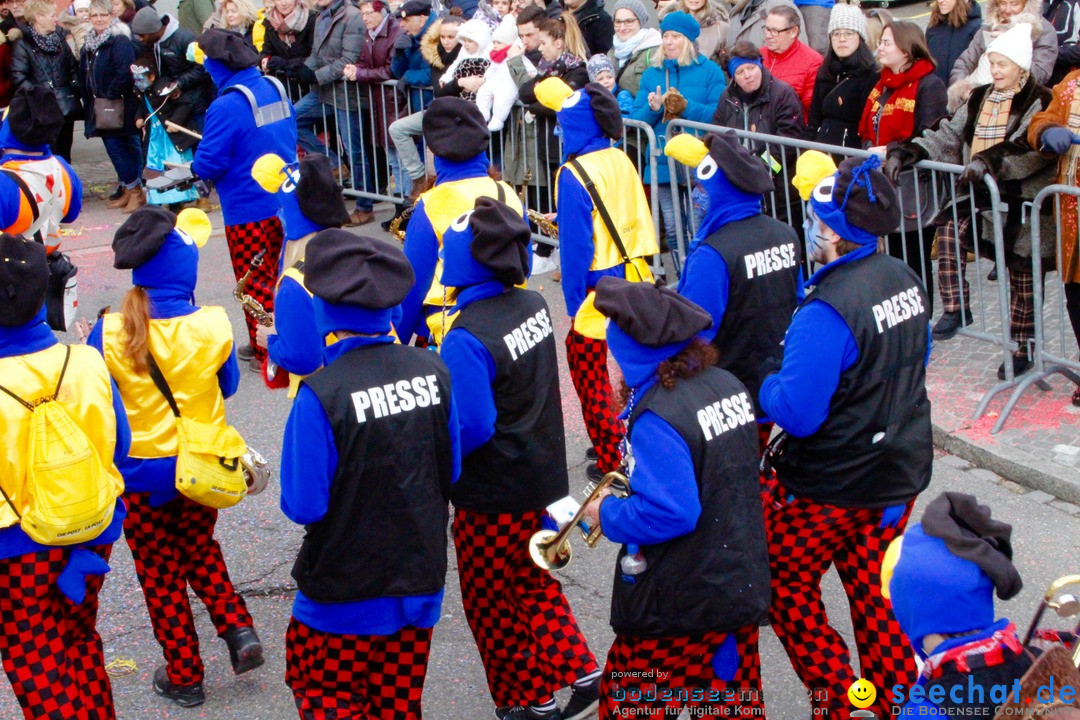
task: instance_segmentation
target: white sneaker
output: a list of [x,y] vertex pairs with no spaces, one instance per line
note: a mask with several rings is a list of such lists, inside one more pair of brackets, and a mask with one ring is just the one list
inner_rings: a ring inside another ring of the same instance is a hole
[[550,272],[559,268],[557,264],[551,257],[545,257],[533,254],[532,275],[534,276]]

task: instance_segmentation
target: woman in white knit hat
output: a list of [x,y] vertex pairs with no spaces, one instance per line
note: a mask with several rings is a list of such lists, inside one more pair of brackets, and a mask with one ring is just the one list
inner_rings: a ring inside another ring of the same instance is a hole
[[817,74],[808,115],[807,139],[838,146],[861,147],[858,128],[863,108],[871,91],[878,80],[879,72],[873,50],[867,44],[867,20],[859,8],[853,5],[837,4],[832,7],[828,26],[829,47]]
[[[1010,309],[1012,338],[1019,346],[1011,361],[1015,376],[1032,367],[1027,352],[1034,330],[1031,223],[1022,224],[1022,205],[1054,179],[1054,167],[1047,157],[1031,148],[1026,141],[1027,129],[1035,115],[1046,108],[1052,95],[1032,78],[1032,37],[1027,25],[1019,25],[998,36],[987,49],[993,83],[976,88],[950,119],[889,151],[884,170],[894,179],[901,169],[926,159],[966,166],[960,183],[971,183],[977,206],[987,208],[989,201],[983,177],[989,174],[997,183],[1007,210],[1001,218],[1011,296]],[[966,199],[958,211],[959,222],[950,221],[938,229],[936,237],[939,258],[938,281],[944,312],[932,330],[935,341],[950,339],[963,326],[973,323],[967,280],[965,251],[974,249],[973,232]],[[1044,269],[1054,268],[1055,236],[1051,214],[1040,218]],[[991,260],[995,257],[990,211],[981,209],[978,252]],[[999,379],[1005,379],[1005,364],[998,369]]]
[[462,49],[457,58],[447,69],[440,81],[443,88],[442,95],[453,94],[474,102],[476,101],[477,93],[484,81],[484,75],[491,62],[489,55],[491,36],[490,28],[482,20],[472,19],[462,24],[458,31],[457,37]]

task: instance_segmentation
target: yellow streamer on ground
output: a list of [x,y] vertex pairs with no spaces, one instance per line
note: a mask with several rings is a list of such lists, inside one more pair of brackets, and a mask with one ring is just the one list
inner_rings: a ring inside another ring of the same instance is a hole
[[134,660],[125,658],[117,658],[106,664],[106,672],[112,677],[118,677],[135,674],[139,668]]

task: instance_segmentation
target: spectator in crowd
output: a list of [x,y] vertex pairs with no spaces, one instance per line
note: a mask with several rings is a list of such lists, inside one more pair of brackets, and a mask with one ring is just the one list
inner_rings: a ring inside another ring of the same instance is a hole
[[290,75],[294,75],[310,54],[313,43],[315,24],[315,13],[307,8],[303,0],[274,0],[274,4],[267,13],[262,22],[265,30],[261,64],[262,71],[277,78],[286,85],[292,101],[296,103],[310,89],[305,85],[290,81]]
[[[112,0],[112,10],[115,16],[122,22],[126,24],[130,27],[136,13],[141,9],[149,5],[143,0]],[[19,3],[20,7],[22,3]]]
[[[664,137],[668,121],[677,118],[700,122],[710,122],[726,83],[722,69],[697,51],[695,44],[701,29],[694,17],[678,10],[665,15],[660,27],[663,39],[663,53],[657,55],[653,65],[643,75],[631,118],[651,124],[659,142]],[[657,166],[661,211],[668,250],[676,250],[675,218],[676,200],[671,192],[668,162],[659,162]],[[651,171],[647,165],[645,172],[648,178]],[[684,203],[679,197],[679,208]]]
[[[164,123],[170,121],[185,128],[189,122],[192,111],[191,101],[168,83],[156,78],[151,57],[138,58],[131,68],[139,104],[136,125],[142,133],[142,143],[146,160],[144,175],[148,180],[167,171],[166,163],[190,165],[194,157],[192,149],[197,139],[186,133],[167,130]],[[193,186],[187,189],[174,188],[166,190],[147,189],[147,203],[153,205],[164,206],[173,212],[179,212],[185,203],[198,201],[198,190]]]
[[1042,85],[1048,83],[1053,73],[1058,53],[1058,42],[1055,28],[1041,14],[1041,0],[986,0],[984,12],[982,30],[975,35],[971,43],[957,60],[950,72],[948,87],[950,111],[954,111],[967,100],[974,88],[991,82],[989,62],[985,57],[988,46],[993,39],[1017,24],[1027,24],[1033,40],[1033,53],[1030,71],[1036,83]]
[[79,57],[86,34],[90,27],[89,15],[90,5],[90,0],[76,0],[72,4],[70,13],[62,13],[58,19],[59,25],[67,31],[67,41],[72,50],[75,57]]
[[957,60],[968,47],[982,24],[982,13],[979,3],[967,0],[934,0],[931,4],[930,18],[925,33],[928,47],[936,64],[935,74],[948,86],[950,73]]
[[470,101],[475,102],[476,94],[483,83],[483,76],[491,62],[488,54],[490,43],[490,32],[487,25],[481,20],[475,18],[462,24],[458,30],[457,38],[463,48],[453,63],[447,69],[439,81],[447,95],[456,95]]
[[[299,144],[306,152],[326,153],[344,178],[348,166],[341,162],[336,153],[326,148],[316,135],[314,128],[323,122],[324,114],[336,120],[336,128],[347,149],[352,168],[352,187],[357,188],[364,186],[359,174],[366,165],[364,139],[360,127],[356,93],[349,90],[343,69],[358,60],[364,41],[364,25],[358,8],[347,0],[315,0],[317,13],[312,51],[305,63],[290,71],[290,77],[295,81],[317,87],[306,94],[295,105]],[[373,200],[359,196],[347,226],[361,225],[374,221]]]
[[590,82],[598,83],[610,92],[615,95],[622,115],[627,116],[632,112],[634,99],[633,94],[616,86],[614,68],[608,55],[598,54],[588,60],[587,66]]
[[720,65],[724,64],[728,47],[727,43],[730,26],[728,22],[728,8],[726,3],[715,0],[672,0],[659,9],[659,17],[661,21],[669,12],[680,11],[692,15],[702,29],[697,42],[701,54]]
[[790,85],[800,99],[804,112],[804,120],[808,113],[813,94],[813,89],[818,70],[823,61],[822,55],[798,39],[801,20],[800,14],[796,9],[786,6],[779,6],[770,10],[764,27],[765,39],[761,52],[763,65],[772,75]]
[[403,31],[396,39],[391,62],[391,72],[397,80],[397,90],[401,100],[407,100],[409,109],[413,112],[421,111],[434,98],[430,87],[432,83],[432,65],[425,56],[422,44],[427,32],[439,21],[437,15],[433,14],[430,0],[408,0],[394,14]]
[[865,11],[865,15],[867,19],[867,45],[876,52],[883,32],[886,26],[892,23],[895,19],[892,14],[885,10],[876,8]]
[[201,64],[188,59],[188,47],[197,40],[194,35],[181,27],[176,19],[170,15],[159,16],[153,7],[144,7],[132,22],[132,32],[139,40],[135,48],[137,56],[152,55],[156,60],[155,75],[160,79],[177,84],[182,93],[189,95],[194,107],[190,129],[201,133],[206,111],[213,93],[213,83]]
[[511,14],[511,0],[479,0],[476,10],[471,19],[482,21],[492,31],[497,28],[503,18]]
[[[13,44],[23,37],[24,33],[19,20],[13,16],[12,9],[15,4],[14,0],[0,0],[0,44],[0,108],[8,107],[14,92],[11,75]],[[21,15],[21,2],[19,6]]]
[[[629,92],[631,96],[636,96],[639,89],[641,76],[650,65],[654,57],[661,52],[660,47],[663,41],[657,28],[647,27],[650,19],[645,6],[640,0],[617,0],[614,6],[613,15],[615,32],[612,49],[608,53],[616,69],[615,79],[619,89]],[[726,42],[726,35],[722,40]]]
[[[445,92],[440,82],[441,76],[454,61],[462,49],[457,39],[457,33],[462,21],[459,16],[447,16],[429,23],[425,22],[427,29],[423,36],[419,46],[423,61],[428,67],[429,79],[423,84],[432,86],[434,96],[441,96]],[[404,171],[410,176],[410,199],[414,201],[431,186],[426,171],[425,163],[420,155],[416,140],[422,133],[423,108],[392,123],[388,130],[389,136],[397,151],[399,160]],[[423,105],[414,107],[425,108],[430,101],[426,99],[428,94],[425,90],[422,96]],[[410,3],[406,3],[401,12],[410,12]],[[405,21],[408,33],[407,21],[411,18],[406,16]],[[415,0],[421,4],[425,0]]]
[[372,166],[376,152],[386,155],[387,165],[379,163],[379,168],[389,167],[405,197],[409,194],[408,178],[398,165],[396,152],[388,141],[387,128],[397,117],[398,112],[394,88],[381,83],[392,79],[391,62],[397,38],[404,33],[397,19],[391,16],[387,4],[381,0],[359,2],[362,20],[367,32],[367,38],[361,49],[360,57],[354,65],[347,65],[343,70],[345,79],[359,83],[361,123],[367,138],[374,138],[375,147],[369,148],[366,157],[364,190],[373,192],[380,187],[385,188],[388,184],[378,182]]
[[[1029,128],[1027,137],[1031,146],[1051,156],[1059,155],[1057,182],[1076,186],[1080,164],[1080,144],[1076,144],[1080,130],[1080,113],[1074,113],[1073,108],[1077,98],[1077,88],[1080,83],[1080,70],[1072,72],[1060,83],[1053,88],[1051,101],[1045,110],[1035,115]],[[1076,340],[1080,343],[1080,228],[1077,200],[1075,196],[1061,195],[1058,222],[1061,228],[1061,254],[1057,266],[1064,286],[1067,309]],[[1080,386],[1072,395],[1072,404],[1080,408]]]
[[1044,12],[1044,17],[1050,22],[1056,33],[1058,44],[1058,55],[1051,78],[1047,85],[1056,85],[1070,72],[1080,66],[1080,2],[1076,0],[1048,0]]
[[180,26],[195,35],[201,34],[206,23],[214,13],[215,7],[213,0],[178,0],[177,15]]
[[[796,5],[800,12],[804,21],[807,39],[805,43],[822,56],[826,53],[830,45],[830,33],[827,28],[831,18],[831,9],[837,5],[833,0],[796,0]],[[858,5],[852,6],[858,9]]]
[[[739,43],[731,49],[728,70],[732,80],[721,96],[712,119],[713,124],[753,132],[801,139],[805,132],[802,103],[790,85],[774,76],[762,66],[761,52],[747,43]],[[801,227],[801,203],[794,197],[795,191],[789,182],[789,176],[782,172],[772,172],[775,192],[765,196],[766,211],[781,221],[789,221],[796,228]],[[753,141],[750,146],[755,155],[774,159],[765,161],[769,165],[782,160],[787,167],[793,167],[797,154],[797,150]],[[703,191],[695,193],[695,206],[707,212],[708,196]]]
[[205,22],[204,29],[218,28],[239,34],[254,45],[252,38],[253,28],[258,20],[256,8],[250,0],[220,0],[214,14]]
[[[558,18],[544,18],[539,24],[540,56],[536,76],[519,88],[519,98],[535,119],[535,153],[526,138],[525,149],[528,164],[535,157],[536,167],[527,166],[526,176],[531,173],[531,184],[537,188],[528,199],[530,207],[544,213],[554,211],[553,199],[555,172],[563,160],[559,139],[555,133],[557,126],[555,112],[538,101],[535,94],[535,85],[549,77],[560,77],[571,89],[578,90],[589,83],[586,64],[587,50],[574,16],[564,11]],[[533,275],[554,270],[557,265],[549,258],[554,248],[547,244],[539,244],[534,258]],[[540,188],[549,188],[551,193],[541,192]]]
[[[885,170],[895,178],[900,170],[924,159],[966,165],[961,182],[972,183],[976,203],[981,209],[989,207],[982,180],[987,173],[1000,185],[1002,201],[1007,204],[1002,230],[1010,288],[1011,338],[1019,345],[1011,360],[1015,376],[1031,367],[1027,348],[1034,335],[1033,275],[1031,266],[1032,222],[1022,222],[1022,205],[1054,179],[1054,168],[1047,157],[1026,144],[1028,129],[1037,114],[1047,108],[1052,93],[1037,83],[1030,71],[1033,61],[1032,37],[1027,27],[1020,23],[994,39],[988,47],[994,83],[976,88],[963,106],[950,118],[890,151]],[[973,322],[966,278],[966,251],[975,249],[971,217],[963,210],[957,223],[951,219],[937,230],[938,286],[945,311],[932,330],[936,340],[950,339],[960,328]],[[1050,216],[1041,217],[1041,250],[1046,270],[1054,267],[1055,232]],[[984,257],[995,259],[994,246],[989,226],[991,210],[983,209],[978,250]],[[998,368],[999,379],[1005,379],[1005,364]]]
[[571,12],[581,32],[585,45],[586,52],[584,57],[589,57],[593,54],[606,53],[613,47],[614,26],[612,18],[604,8],[602,0],[562,0],[562,5],[565,10]]
[[[859,127],[859,135],[864,145],[881,154],[897,143],[907,141],[933,125],[947,114],[945,86],[934,73],[934,64],[921,29],[911,21],[893,21],[883,32],[878,48],[878,58],[882,68],[880,79],[871,92],[864,107]],[[927,295],[931,314],[933,302],[931,288],[932,264],[929,246],[934,232],[928,228],[920,229],[920,223],[911,224],[907,216],[918,209],[915,205],[916,195],[925,203],[932,195],[928,186],[917,188],[918,174],[913,170],[893,178],[904,207],[905,232],[890,235],[888,245],[889,255],[906,260],[909,267],[922,278],[928,290]]]
[[733,8],[729,19],[730,27],[727,47],[733,47],[738,41],[744,41],[756,47],[760,48],[765,45],[766,37],[765,29],[768,15],[775,7],[784,6],[794,8],[800,17],[798,35],[798,39],[805,44],[807,40],[804,24],[801,19],[801,13],[791,0],[746,0],[745,3],[736,4]]
[[846,4],[835,4],[831,12],[829,23],[829,48],[815,80],[808,118],[806,137],[817,142],[846,147],[860,147],[859,124],[867,98],[878,80],[879,72],[873,51],[867,43],[867,20],[858,7]]
[[[110,0],[93,0],[91,7],[91,29],[87,34],[80,60],[79,78],[85,103],[85,117],[84,130],[86,137],[100,137],[123,189],[121,193],[107,202],[107,207],[129,213],[146,203],[141,182],[143,158],[135,118],[138,106],[130,67],[134,61],[135,55],[129,27],[114,16]],[[98,128],[95,99],[121,100],[119,128],[114,129]]]
[[28,0],[24,7],[24,18],[27,24],[27,30],[23,38],[15,43],[12,60],[12,82],[15,88],[45,85],[52,87],[64,117],[64,123],[51,147],[54,153],[70,163],[74,124],[82,115],[81,95],[78,77],[78,61],[65,41],[63,31],[58,28],[55,14],[55,5],[49,0]]
[[510,49],[516,44],[521,45],[515,20],[512,16],[506,16],[493,33],[489,56],[492,61],[484,75],[484,83],[478,93],[477,102],[491,131],[496,132],[501,131],[514,104],[518,99],[518,88],[512,76],[506,60]]

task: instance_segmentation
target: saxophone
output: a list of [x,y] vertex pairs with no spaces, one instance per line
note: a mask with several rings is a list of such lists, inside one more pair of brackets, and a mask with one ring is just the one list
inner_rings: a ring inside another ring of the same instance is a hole
[[267,312],[260,302],[246,293],[246,285],[250,277],[255,270],[262,266],[267,251],[265,247],[253,257],[248,269],[235,286],[233,294],[235,299],[240,303],[244,310],[254,318],[257,323],[267,327],[273,327],[273,316]]
[[401,242],[404,242],[406,231],[401,229],[402,223],[407,223],[416,208],[415,202],[403,210],[401,214],[393,218],[387,230]]
[[556,224],[546,218],[541,212],[531,209],[527,209],[527,218],[536,225],[540,233],[558,241],[558,228]]

